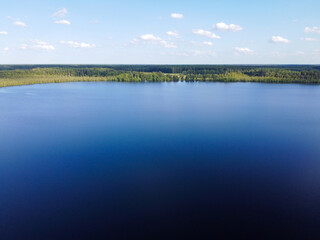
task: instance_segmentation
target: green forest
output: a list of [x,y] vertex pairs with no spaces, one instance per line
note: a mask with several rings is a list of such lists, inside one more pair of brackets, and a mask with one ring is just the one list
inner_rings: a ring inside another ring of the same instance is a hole
[[252,82],[277,83],[320,84],[320,65],[314,65],[239,65],[0,65],[0,87],[13,86],[32,84],[50,83],[98,81],[137,82],[176,82],[180,81],[191,82]]

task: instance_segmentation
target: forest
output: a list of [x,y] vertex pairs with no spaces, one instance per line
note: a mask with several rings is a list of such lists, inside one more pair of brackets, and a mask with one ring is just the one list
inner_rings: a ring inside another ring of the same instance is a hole
[[180,81],[191,82],[253,82],[278,83],[320,84],[320,65],[0,65],[0,87],[34,84],[71,82],[100,81],[133,82],[176,82]]

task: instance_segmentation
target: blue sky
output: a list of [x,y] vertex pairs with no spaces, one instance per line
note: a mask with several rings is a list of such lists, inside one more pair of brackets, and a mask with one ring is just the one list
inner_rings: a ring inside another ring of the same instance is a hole
[[262,1],[244,0],[240,1],[230,0],[195,0],[172,0],[152,1],[138,0],[134,1],[122,0],[113,1],[103,0],[45,0],[14,1],[2,0],[0,12],[0,64],[320,64],[320,0],[310,0],[299,1],[295,0]]

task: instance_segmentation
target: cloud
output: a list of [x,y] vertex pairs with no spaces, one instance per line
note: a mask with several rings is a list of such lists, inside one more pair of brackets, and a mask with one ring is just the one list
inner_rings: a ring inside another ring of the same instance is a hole
[[14,22],[13,25],[21,27],[26,27],[27,25],[23,22],[19,20],[18,20]]
[[174,53],[174,55],[179,56],[188,57],[205,56],[213,57],[217,56],[216,52],[212,51],[207,51],[193,50],[189,50],[185,52],[182,52]]
[[55,47],[52,45],[46,42],[39,40],[30,40],[28,44],[24,43],[25,44],[21,44],[20,49],[25,50],[31,49],[32,50],[42,50],[51,51],[55,50]]
[[63,18],[68,14],[68,10],[65,8],[63,8],[61,9],[56,12],[52,14],[52,17],[57,18]]
[[177,46],[175,44],[162,39],[161,38],[156,36],[152,34],[144,34],[139,37],[132,40],[131,43],[134,44],[152,44],[161,46],[167,48],[177,48]]
[[6,47],[2,49],[0,49],[0,54],[1,54],[5,53],[9,51],[9,49],[10,48]]
[[82,42],[70,41],[60,41],[60,44],[65,45],[71,48],[94,48],[97,46],[94,44],[86,43]]
[[71,23],[67,20],[57,20],[53,23],[57,24],[66,25],[71,25]]
[[229,24],[229,25],[223,22],[222,22],[215,24],[213,27],[214,29],[219,30],[225,31],[236,32],[243,30],[243,28],[241,26],[233,24]]
[[269,55],[269,56],[281,58],[292,57],[300,57],[307,56],[307,54],[303,51],[296,51],[292,52],[286,53],[275,52],[271,52]]
[[313,42],[315,42],[319,40],[315,38],[314,38],[301,38],[302,41]]
[[297,56],[302,56],[306,55],[306,53],[302,51],[297,51],[292,55]]
[[180,13],[172,13],[171,16],[171,18],[178,19],[183,19],[184,17],[184,15]]
[[55,24],[66,25],[71,25],[71,22],[67,20],[63,19],[60,18],[64,18],[68,13],[68,10],[65,8],[63,8],[61,9],[56,12],[52,14],[52,16],[55,20],[54,22]]
[[304,31],[306,33],[315,33],[320,34],[320,28],[319,27],[315,27],[309,28],[311,27],[306,27]]
[[316,49],[314,50],[313,51],[313,56],[316,57],[320,57],[320,50]]
[[238,47],[236,47],[234,48],[237,54],[246,54],[250,55],[254,53],[254,51],[248,48]]
[[199,29],[196,29],[192,30],[192,33],[196,35],[204,36],[215,39],[220,39],[221,37],[209,31]]
[[189,57],[190,55],[188,53],[184,52],[178,52],[176,53],[163,54],[166,55],[171,55],[183,57]]
[[207,46],[212,46],[213,44],[213,43],[209,41],[206,41],[202,42],[202,45]]
[[0,35],[8,35],[8,32],[4,31],[0,31]]
[[169,36],[171,36],[177,38],[179,38],[180,37],[178,33],[175,31],[169,31],[165,33]]
[[213,42],[209,41],[205,41],[201,42],[191,41],[192,44],[200,46],[212,46],[213,44]]
[[186,52],[190,54],[189,55],[197,56],[201,55],[202,52],[199,50],[190,50]]
[[289,43],[291,42],[287,39],[280,36],[274,36],[271,38],[271,42],[276,43]]
[[274,51],[270,53],[270,56],[275,57],[280,57],[283,55],[281,53],[277,51]]

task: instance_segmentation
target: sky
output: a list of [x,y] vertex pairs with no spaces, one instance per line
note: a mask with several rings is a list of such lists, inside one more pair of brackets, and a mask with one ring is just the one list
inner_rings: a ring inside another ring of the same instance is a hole
[[132,1],[126,0],[63,0],[1,0],[0,17],[0,64],[320,64],[320,0],[276,0],[261,1],[254,0],[171,0],[154,1],[140,0]]

